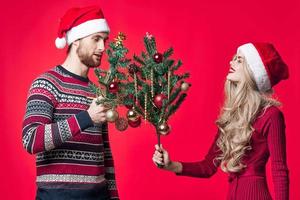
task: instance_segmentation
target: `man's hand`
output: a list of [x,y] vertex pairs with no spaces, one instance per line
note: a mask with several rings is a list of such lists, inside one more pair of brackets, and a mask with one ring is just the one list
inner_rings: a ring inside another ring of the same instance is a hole
[[94,98],[90,106],[87,111],[91,118],[94,123],[97,124],[101,123],[106,122],[106,114],[107,108],[102,105],[104,104],[101,104],[97,105],[96,101],[102,99],[102,97],[97,97],[99,98]]

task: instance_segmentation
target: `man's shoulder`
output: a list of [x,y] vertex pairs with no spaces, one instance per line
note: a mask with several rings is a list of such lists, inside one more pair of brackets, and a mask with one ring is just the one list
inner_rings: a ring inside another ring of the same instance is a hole
[[49,70],[42,73],[34,79],[29,89],[28,98],[31,99],[41,100],[42,99],[51,99],[51,103],[55,103],[57,99],[60,95],[59,89],[57,87],[57,80],[54,78],[58,72],[56,71],[56,67],[53,67],[49,69]]
[[51,88],[55,88],[59,79],[60,79],[60,75],[57,66],[55,66],[44,72],[39,75],[32,81],[30,89],[35,88],[46,88],[46,89],[50,87]]
[[59,78],[59,70],[57,66],[50,68],[49,70],[45,71],[36,77],[33,81],[33,83],[38,82],[36,81],[41,81],[41,80],[53,82],[53,80]]

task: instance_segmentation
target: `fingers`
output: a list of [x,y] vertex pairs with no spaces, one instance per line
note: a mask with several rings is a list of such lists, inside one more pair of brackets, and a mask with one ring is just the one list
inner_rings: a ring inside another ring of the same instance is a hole
[[159,148],[158,144],[156,144],[155,147],[156,150],[160,150],[160,146]]
[[92,101],[91,105],[92,104],[95,104],[97,100],[97,98],[89,97],[86,98],[93,100]]
[[156,150],[154,154],[154,156],[158,157],[159,158],[163,158],[163,153],[157,150]]
[[106,113],[104,112],[102,112],[98,114],[100,118],[106,118]]
[[167,153],[167,151],[163,148],[162,144],[160,144],[160,148],[156,143],[155,148],[156,150],[162,153]]
[[156,166],[160,165],[163,166],[164,166],[164,163],[160,161],[155,159],[154,157],[153,160],[153,161]]
[[100,100],[104,99],[104,97],[102,96],[98,96],[97,99]]
[[153,155],[153,158],[152,159],[155,164],[157,164],[164,165],[163,158],[163,154],[158,146],[159,145],[155,145],[156,149]]
[[91,100],[92,100],[92,104],[97,104],[97,101],[99,101],[105,98],[101,96],[95,97],[88,96],[87,98]]
[[164,165],[163,160],[161,157],[158,157],[154,155],[152,159],[155,164],[158,165],[159,164],[160,165]]
[[90,104],[93,104],[97,106],[102,108],[101,111],[101,112],[105,112],[110,109],[112,109],[112,106],[111,105],[104,102],[100,104],[100,101],[105,98],[103,96],[93,97],[88,96],[87,98],[92,100],[92,103]]
[[163,155],[158,152],[155,152],[153,156],[153,158],[154,158],[160,161],[163,161]]

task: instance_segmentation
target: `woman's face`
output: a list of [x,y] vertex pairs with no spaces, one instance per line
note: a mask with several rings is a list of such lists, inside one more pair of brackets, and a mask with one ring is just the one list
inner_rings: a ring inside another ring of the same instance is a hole
[[244,71],[243,66],[245,63],[245,58],[242,54],[238,52],[233,58],[230,62],[230,68],[227,76],[227,80],[234,82],[241,82],[244,78]]

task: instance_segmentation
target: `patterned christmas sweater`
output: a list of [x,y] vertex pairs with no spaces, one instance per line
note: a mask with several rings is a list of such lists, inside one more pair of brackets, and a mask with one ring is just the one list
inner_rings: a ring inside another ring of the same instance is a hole
[[26,108],[26,112],[23,123],[22,139],[24,148],[31,154],[36,154],[37,180],[36,180],[38,188],[52,188],[75,189],[93,190],[107,186],[111,199],[118,199],[118,194],[116,186],[114,170],[114,164],[109,142],[107,123],[94,125],[87,111],[92,99],[86,98],[95,96],[89,89],[90,82],[88,78],[81,77],[68,71],[61,66],[58,66],[41,75],[33,82],[29,91]]

